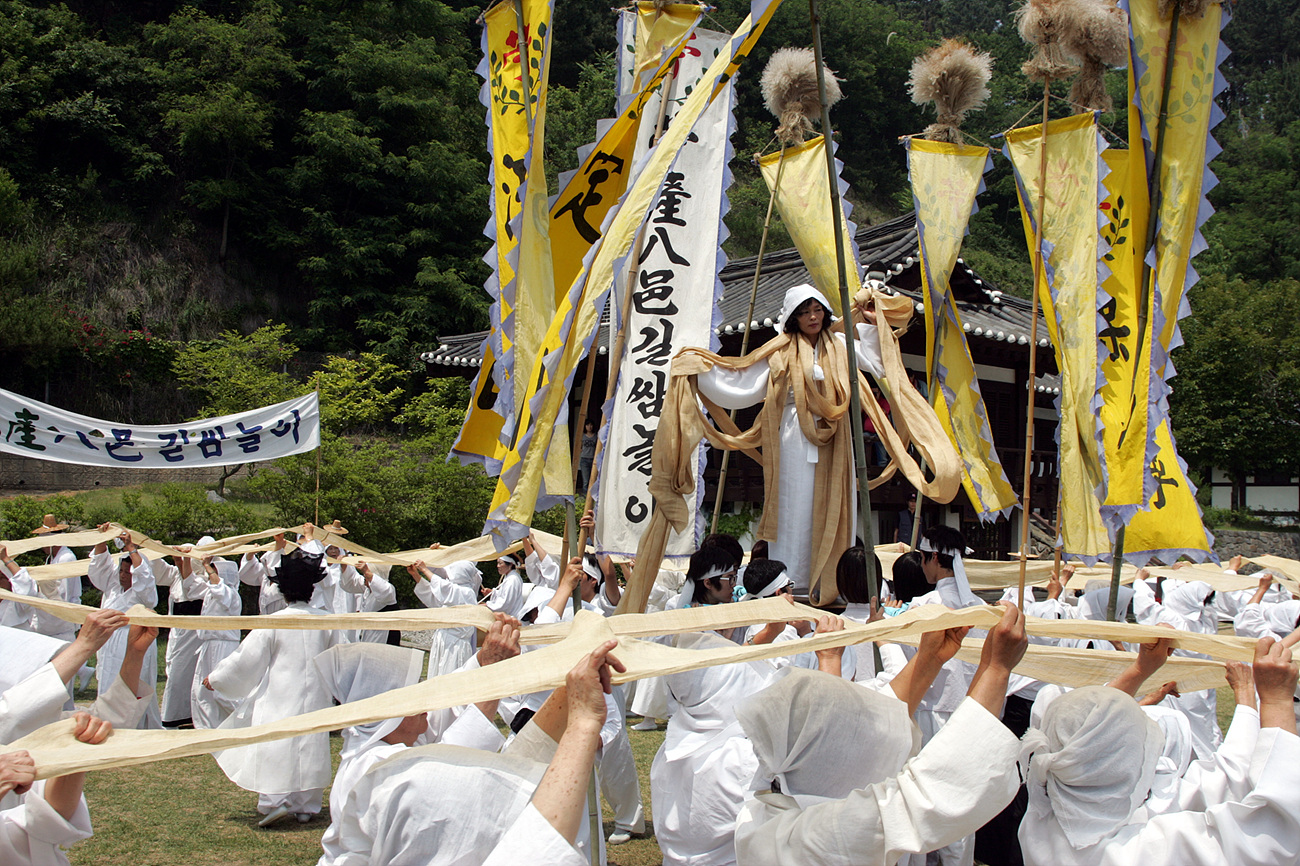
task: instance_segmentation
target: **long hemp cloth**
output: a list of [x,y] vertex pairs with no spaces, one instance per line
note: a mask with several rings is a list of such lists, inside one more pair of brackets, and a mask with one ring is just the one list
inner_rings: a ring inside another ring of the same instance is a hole
[[[838,595],[835,573],[839,555],[854,544],[857,529],[852,524],[855,493],[848,348],[828,330],[822,331],[815,346],[800,336],[782,333],[742,358],[727,358],[700,348],[685,348],[675,356],[652,454],[652,474],[649,489],[656,506],[638,547],[634,572],[618,608],[619,613],[644,611],[670,531],[684,532],[691,514],[686,499],[696,491],[696,452],[702,438],[715,448],[744,452],[763,466],[764,507],[755,538],[777,539],[780,466],[780,425],[788,394],[792,393],[802,433],[820,451],[814,483],[814,503],[823,516],[812,539],[809,584],[812,600],[829,605]],[[893,422],[876,401],[854,362],[851,366],[863,405],[890,455],[890,462],[868,486],[884,484],[899,470],[928,498],[941,503],[951,502],[961,484],[961,462],[930,405],[912,386],[902,362],[895,329],[904,329],[912,314],[911,299],[864,289],[855,300],[855,311],[874,300],[882,360],[892,398]],[[766,397],[754,424],[742,432],[721,409],[699,393],[697,376],[716,367],[739,371],[766,360],[770,370]],[[914,443],[934,473],[929,480],[907,450]],[[825,376],[819,380],[813,373],[815,357]]]
[[[579,661],[616,635],[616,620],[580,610],[561,641],[486,667],[451,673],[363,700],[247,728],[176,731],[115,730],[103,744],[89,745],[76,741],[72,719],[51,724],[3,748],[0,753],[28,750],[36,763],[38,778],[136,765],[287,738],[558,687]],[[615,684],[719,665],[765,659],[876,640],[911,641],[926,632],[965,626],[991,629],[1002,616],[1000,608],[973,607],[955,611],[925,605],[894,618],[866,625],[850,624],[842,631],[811,635],[801,640],[746,647],[686,650],[624,636],[614,654],[628,669],[612,675]],[[1106,683],[1132,663],[1132,653],[1072,650],[1032,645],[1016,670],[1036,678],[1073,687]],[[1173,637],[1178,646],[1200,651],[1213,650],[1222,657],[1241,658],[1254,643],[1240,639],[1116,623],[1088,621],[1042,621],[1030,619],[1030,633],[1049,625],[1063,637],[1099,636],[1136,642],[1154,637]],[[1170,658],[1156,679],[1176,682],[1186,691],[1226,685],[1222,663],[1204,659]],[[756,602],[658,613],[667,627],[674,623],[684,631],[709,629],[726,607],[755,608]],[[968,659],[978,658],[976,645],[962,649]]]

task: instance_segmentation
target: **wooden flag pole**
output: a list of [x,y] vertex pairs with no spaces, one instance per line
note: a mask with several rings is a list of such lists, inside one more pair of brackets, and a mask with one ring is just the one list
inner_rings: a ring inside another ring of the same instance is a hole
[[[746,356],[752,329],[757,294],[776,195],[780,188],[785,166],[784,157],[788,144],[782,139],[777,175],[771,192],[764,222],[751,290],[740,352],[741,357]],[[728,473],[731,450],[723,450],[710,532],[716,533]],[[737,416],[737,410],[733,409],[729,414],[733,425]]]
[[1042,249],[1045,211],[1045,194],[1047,167],[1047,127],[1049,119],[1050,78],[1045,78],[1043,86],[1043,97],[1040,139],[1039,181],[1037,216],[1035,223],[1033,278],[1031,297],[1031,333],[1029,352],[1027,411],[1022,502],[1022,524],[1019,557],[1019,579],[1018,594],[1019,604],[1023,609],[1030,529],[1032,466],[1032,453],[1034,437],[1036,358],[1038,343],[1038,292],[1044,269]]
[[[840,198],[835,167],[833,136],[826,93],[825,75],[817,0],[809,0],[810,18],[821,111],[821,123],[824,140],[837,263],[841,309],[845,324],[844,332],[850,387],[850,405],[849,422],[853,428],[853,451],[858,490],[858,506],[859,528],[863,529],[868,590],[871,597],[879,599],[879,580],[874,553],[875,533],[871,518],[871,503],[866,461],[860,389],[860,375],[856,365],[855,335],[851,319],[851,300],[848,291]],[[813,603],[828,604],[835,599],[817,598]],[[877,657],[877,670],[881,669],[877,650],[873,644]]]

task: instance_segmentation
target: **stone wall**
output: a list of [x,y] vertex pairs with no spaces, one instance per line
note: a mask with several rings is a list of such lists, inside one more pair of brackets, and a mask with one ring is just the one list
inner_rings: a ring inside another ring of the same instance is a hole
[[1300,533],[1220,530],[1213,532],[1215,539],[1215,550],[1223,562],[1238,554],[1248,557],[1269,554],[1294,559],[1300,559]]
[[7,494],[30,493],[34,494],[136,485],[147,483],[182,482],[194,482],[215,485],[221,471],[219,467],[183,469],[156,469],[146,470],[112,467],[87,466],[35,460],[15,455],[0,454],[0,492]]

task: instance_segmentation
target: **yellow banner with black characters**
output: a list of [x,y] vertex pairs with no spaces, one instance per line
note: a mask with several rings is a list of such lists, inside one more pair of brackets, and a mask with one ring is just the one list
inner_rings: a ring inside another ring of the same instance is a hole
[[[542,471],[553,440],[566,449],[569,440],[553,436],[566,419],[568,394],[578,362],[591,347],[616,271],[625,264],[635,238],[660,190],[677,155],[703,111],[748,54],[780,4],[780,0],[753,0],[750,12],[688,98],[657,147],[648,154],[636,180],[591,243],[600,240],[590,259],[579,258],[583,268],[575,277],[554,318],[529,379],[530,396],[521,413],[515,447],[505,456],[485,530],[504,540],[529,526],[536,508],[549,504],[543,493],[550,496],[572,494],[571,488],[566,491],[542,490]],[[562,285],[558,269],[567,261],[560,243],[566,209],[562,194],[552,215],[556,286]],[[603,202],[583,202],[584,207]],[[578,228],[577,213],[571,223]]]
[[926,329],[926,367],[932,405],[962,461],[962,486],[982,522],[1006,515],[1018,501],[994,447],[991,429],[959,310],[953,300],[949,283],[985,173],[991,162],[989,149],[912,138],[907,142],[909,175],[915,203]]
[[[1091,562],[1110,553],[1110,540],[1100,515],[1098,497],[1104,482],[1096,415],[1098,387],[1097,330],[1099,267],[1099,234],[1101,153],[1104,147],[1092,112],[1049,122],[1045,138],[1039,125],[1009,131],[1005,151],[1015,170],[1023,224],[1032,258],[1035,254],[1035,229],[1041,220],[1043,268],[1037,287],[1061,376],[1058,437],[1060,473],[1058,524],[1065,552]],[[1045,190],[1040,188],[1040,156],[1046,146]],[[1038,213],[1040,192],[1044,192],[1043,214]]]
[[[760,171],[769,190],[776,186],[777,174],[781,173],[781,183],[775,194],[775,206],[812,279],[813,283],[829,301],[836,316],[841,316],[838,267],[834,235],[828,224],[832,211],[828,184],[824,138],[819,135],[801,144],[759,158]],[[844,212],[840,222],[846,259],[846,275],[850,298],[861,288],[853,226],[848,219],[850,208],[846,198],[841,197]]]
[[[1108,268],[1103,281],[1097,337],[1102,386],[1099,411],[1107,484],[1101,511],[1113,531],[1125,523],[1151,498],[1148,465],[1156,455],[1148,421],[1148,400],[1150,388],[1153,316],[1140,323],[1139,309],[1143,287],[1143,255],[1149,206],[1141,150],[1110,149],[1101,154],[1110,171],[1103,180],[1106,196],[1102,203],[1102,241],[1108,248],[1102,257]],[[1146,289],[1150,311],[1150,285]]]
[[1188,479],[1185,466],[1178,456],[1167,420],[1162,420],[1154,433],[1158,453],[1148,467],[1155,484],[1155,490],[1147,504],[1147,510],[1137,512],[1128,523],[1125,534],[1125,558],[1145,564],[1151,557],[1170,564],[1183,555],[1198,561],[1212,557],[1213,540],[1204,527],[1199,506],[1195,497],[1195,488]]
[[[550,295],[541,302],[553,304],[554,289],[539,285],[536,276],[549,251],[546,224],[535,216],[539,198],[544,211],[547,193],[542,165],[550,34],[553,0],[522,0],[521,4],[503,1],[483,14],[483,59],[477,72],[485,79],[479,98],[487,110],[492,215],[486,231],[495,243],[486,260],[494,271],[486,287],[494,302],[490,311],[491,330],[484,346],[483,359],[466,420],[452,451],[464,461],[484,462],[490,471],[498,467],[504,450],[498,441],[505,419],[514,412],[510,401],[500,401],[499,390],[512,388],[515,309],[534,307],[539,294]],[[524,282],[525,295],[519,297],[517,274],[527,268],[530,278]],[[532,311],[520,318],[527,323]],[[524,34],[518,33],[522,17]]]

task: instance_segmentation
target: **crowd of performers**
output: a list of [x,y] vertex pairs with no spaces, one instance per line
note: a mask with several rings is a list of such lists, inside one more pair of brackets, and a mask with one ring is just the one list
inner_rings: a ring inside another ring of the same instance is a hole
[[[1183,695],[1159,678],[1171,641],[1140,645],[1132,665],[1107,685],[1069,690],[1012,673],[1027,648],[1024,615],[1104,620],[1108,586],[1068,593],[1063,573],[1021,612],[1009,590],[1000,624],[987,633],[978,665],[954,658],[969,629],[929,632],[913,647],[885,642],[799,653],[800,639],[930,604],[956,609],[983,604],[965,581],[960,533],[939,525],[925,530],[917,550],[899,556],[879,606],[869,596],[863,547],[843,552],[836,571],[843,615],[658,638],[685,650],[790,641],[789,657],[712,667],[645,680],[611,688],[610,670],[622,670],[614,640],[582,660],[559,689],[347,728],[336,773],[325,732],[227,750],[214,756],[230,780],[256,794],[261,826],[314,819],[331,787],[320,864],[583,863],[647,829],[625,718],[666,719],[666,736],[650,768],[653,830],[666,864],[927,863],[1281,864],[1300,857],[1300,741],[1297,737],[1296,665],[1290,660],[1300,605],[1264,571],[1255,592],[1217,593],[1202,582],[1140,577],[1119,595],[1121,618],[1211,634],[1230,621],[1237,634],[1259,639],[1254,665],[1227,664],[1237,706],[1226,735],[1218,726],[1214,691]],[[99,695],[89,709],[73,712],[78,740],[102,743],[113,727],[254,726],[418,683],[427,659],[420,650],[394,645],[389,632],[294,629],[171,630],[161,705],[156,694],[156,630],[128,624],[124,611],[138,603],[153,607],[165,586],[172,614],[240,615],[239,583],[258,587],[261,614],[297,616],[391,608],[397,574],[378,564],[333,563],[345,550],[322,548],[309,527],[292,553],[283,537],[260,557],[150,560],[126,536],[92,550],[87,574],[102,600],[78,631],[33,606],[1,601],[0,743],[10,743],[72,711],[70,686],[93,660]],[[485,666],[520,655],[520,629],[572,619],[575,591],[586,610],[610,616],[622,592],[614,565],[591,555],[563,564],[530,537],[521,552],[497,560],[499,582],[489,590],[475,562],[407,568],[416,596],[427,606],[485,604],[495,620],[480,643],[474,629],[439,629],[428,656],[428,677]],[[30,754],[0,754],[0,863],[67,863],[64,848],[92,834],[81,774],[38,781]],[[687,572],[660,571],[650,609],[745,603],[750,598],[793,597],[800,578],[759,544],[746,558],[734,537],[714,534],[691,556]],[[78,599],[82,581],[36,582],[0,548],[1,586],[22,595]],[[592,840],[585,797],[593,769],[616,818],[612,836]],[[44,527],[48,563],[74,561],[51,516]],[[1075,641],[1098,651],[1125,649],[1108,641]]]

